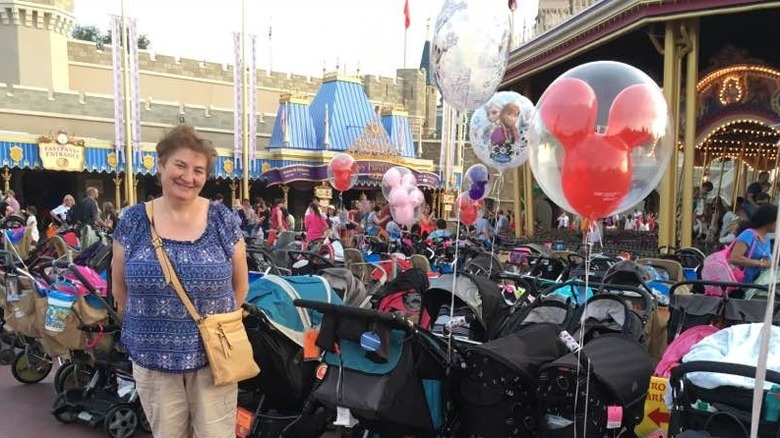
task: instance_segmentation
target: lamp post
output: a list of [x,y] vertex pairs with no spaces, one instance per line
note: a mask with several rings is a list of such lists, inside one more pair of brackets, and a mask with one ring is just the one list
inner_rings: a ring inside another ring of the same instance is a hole
[[124,112],[125,148],[125,198],[131,205],[136,203],[134,166],[133,159],[132,135],[130,95],[130,77],[129,70],[130,65],[127,26],[125,12],[125,0],[121,0],[121,48],[114,42],[114,46],[113,50],[122,50],[122,82],[124,98],[123,100]]

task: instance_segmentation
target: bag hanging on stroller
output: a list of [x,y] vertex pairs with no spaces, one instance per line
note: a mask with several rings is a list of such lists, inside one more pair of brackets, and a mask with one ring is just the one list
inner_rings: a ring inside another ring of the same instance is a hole
[[331,409],[348,409],[359,421],[361,427],[379,433],[383,437],[402,437],[410,435],[434,437],[444,423],[444,388],[446,347],[441,340],[412,324],[401,316],[369,309],[296,301],[297,305],[314,308],[325,313],[316,344],[325,351],[326,370],[320,384],[311,393],[315,400]]
[[540,408],[542,416],[540,420],[540,436],[547,438],[570,438],[576,436],[582,438],[604,438],[621,435],[624,430],[633,433],[634,427],[641,422],[644,416],[644,404],[653,370],[651,360],[646,350],[633,339],[621,334],[604,334],[586,343],[581,350],[581,357],[576,353],[571,353],[542,367],[539,377]]
[[459,378],[457,400],[460,423],[458,435],[476,438],[507,437],[532,437],[538,434],[538,376],[540,367],[565,355],[569,350],[557,339],[561,329],[556,324],[539,323],[525,326],[507,336],[481,345],[470,347],[465,353],[465,370]]

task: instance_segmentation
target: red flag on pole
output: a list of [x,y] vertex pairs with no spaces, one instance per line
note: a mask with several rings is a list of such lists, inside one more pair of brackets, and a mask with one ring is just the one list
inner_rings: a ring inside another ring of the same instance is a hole
[[404,9],[405,21],[405,29],[408,29],[410,26],[410,17],[409,4],[409,0],[406,0],[405,3]]

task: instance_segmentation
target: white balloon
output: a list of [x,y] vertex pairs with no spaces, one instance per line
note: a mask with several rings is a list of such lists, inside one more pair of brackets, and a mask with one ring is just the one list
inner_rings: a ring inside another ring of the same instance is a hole
[[496,91],[504,75],[509,51],[510,35],[510,15],[504,0],[445,0],[436,22],[432,45],[432,68],[436,83],[445,101],[459,111],[471,111],[486,103]]
[[528,158],[528,142],[527,135],[535,107],[529,99],[515,92],[507,91],[497,92],[485,105],[478,108],[472,115],[469,132],[472,149],[479,160],[483,163],[501,172],[518,167],[526,162]]

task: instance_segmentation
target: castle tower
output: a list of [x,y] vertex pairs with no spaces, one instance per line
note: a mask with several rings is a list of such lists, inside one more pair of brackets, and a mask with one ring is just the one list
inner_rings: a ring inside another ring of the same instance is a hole
[[418,138],[422,129],[423,135],[425,134],[426,110],[426,98],[429,92],[429,88],[426,83],[426,75],[424,71],[419,69],[397,69],[396,76],[402,80],[402,96],[404,104],[407,109],[409,122],[414,138]]
[[75,20],[73,0],[0,0],[0,82],[40,87],[58,90],[69,90],[69,85],[67,39]]

